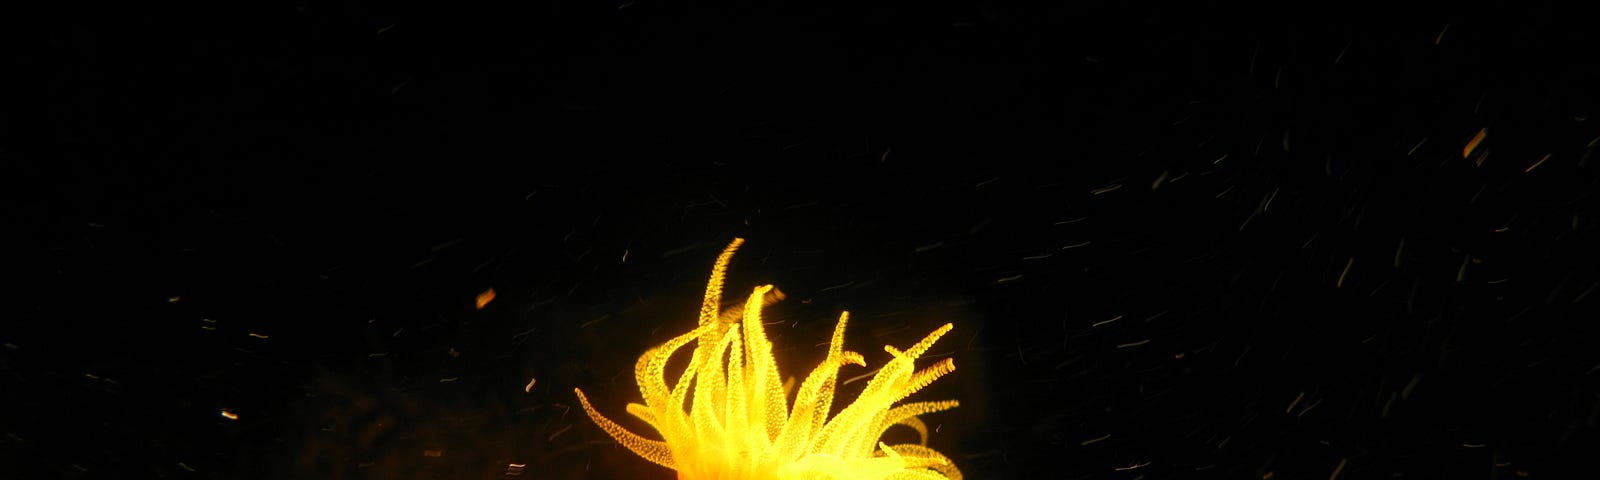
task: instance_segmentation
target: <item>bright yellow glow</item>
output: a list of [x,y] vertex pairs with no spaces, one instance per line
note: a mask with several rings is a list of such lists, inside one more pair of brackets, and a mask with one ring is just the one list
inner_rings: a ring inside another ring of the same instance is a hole
[[[866,367],[863,355],[841,349],[848,312],[842,314],[833,333],[826,358],[802,381],[791,408],[761,321],[761,308],[784,297],[770,285],[756,287],[743,306],[721,311],[721,293],[727,266],[743,239],[735,239],[716,260],[700,311],[698,328],[645,352],[637,361],[635,373],[645,404],[629,404],[626,411],[650,424],[663,440],[647,439],[621,427],[595,410],[580,389],[574,389],[582,406],[594,422],[623,445],[644,458],[677,471],[679,479],[840,480],[961,480],[960,471],[942,454],[926,446],[928,427],[916,416],[957,407],[955,400],[894,404],[955,369],[949,357],[918,371],[912,363],[953,327],[947,323],[904,351],[885,345],[892,358],[879,369],[856,400],[828,419],[840,368],[847,363]],[[687,366],[669,389],[665,369],[670,355],[693,340],[696,344]],[[888,445],[879,440],[890,425],[905,425],[919,432],[920,443]]]

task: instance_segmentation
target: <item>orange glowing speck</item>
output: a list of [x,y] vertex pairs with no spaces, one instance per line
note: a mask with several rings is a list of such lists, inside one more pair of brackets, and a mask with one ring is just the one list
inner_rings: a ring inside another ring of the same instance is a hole
[[1462,154],[1463,158],[1469,158],[1473,152],[1486,137],[1487,133],[1487,127],[1481,129],[1468,143],[1463,149]]
[[1551,154],[1547,154],[1524,170],[1524,173],[1529,173],[1550,159],[1552,155]]
[[476,300],[476,308],[480,310],[484,308],[489,303],[495,299],[495,292],[493,288],[490,288],[477,295]]
[[228,410],[223,410],[218,414],[222,417],[229,420],[236,420],[240,419],[238,415]]

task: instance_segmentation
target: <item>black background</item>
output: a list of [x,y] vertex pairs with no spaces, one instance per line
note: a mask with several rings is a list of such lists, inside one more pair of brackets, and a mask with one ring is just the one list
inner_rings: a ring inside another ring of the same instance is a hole
[[[947,320],[957,327],[929,353],[953,356],[959,369],[913,398],[960,398],[963,407],[927,416],[933,444],[972,478],[1550,478],[1588,471],[1600,420],[1596,190],[1596,67],[1593,28],[1561,9],[1449,10],[1372,21],[1372,12],[989,2],[683,2],[640,0],[379,5],[272,2],[197,8],[142,5],[38,15],[6,48],[10,80],[0,133],[10,299],[0,317],[0,477],[22,478],[505,478],[520,463],[523,478],[673,478],[615,443],[575,408],[574,387],[584,387],[603,412],[639,430],[622,406],[639,398],[630,375],[638,353],[690,328],[712,259],[735,235],[749,240],[732,265],[730,291],[775,282],[790,298],[768,311],[782,371],[793,376],[816,362],[839,310],[853,312],[848,345],[881,364],[881,344],[908,345]],[[1487,138],[1465,159],[1462,148],[1483,128]],[[492,287],[498,297],[479,311],[473,298]]]

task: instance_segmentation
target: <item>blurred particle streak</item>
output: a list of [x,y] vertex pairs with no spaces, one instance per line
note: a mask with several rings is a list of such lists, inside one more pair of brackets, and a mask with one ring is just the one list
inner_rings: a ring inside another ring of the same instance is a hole
[[495,298],[495,292],[493,288],[490,288],[477,295],[476,300],[476,309],[481,310]]

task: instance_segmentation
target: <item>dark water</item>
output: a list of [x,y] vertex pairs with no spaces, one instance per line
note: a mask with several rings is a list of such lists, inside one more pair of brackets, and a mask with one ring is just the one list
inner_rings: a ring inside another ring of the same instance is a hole
[[[291,5],[183,11],[139,8],[42,16],[7,68],[27,85],[9,91],[0,152],[12,286],[0,324],[0,478],[674,478],[617,445],[578,410],[572,388],[583,387],[607,415],[637,429],[622,407],[638,398],[631,367],[643,350],[689,329],[714,255],[735,236],[748,239],[729,273],[730,296],[774,282],[790,297],[768,311],[781,369],[791,376],[816,363],[840,310],[853,312],[848,342],[874,365],[946,321],[957,325],[929,354],[954,357],[958,369],[912,399],[960,399],[961,408],[927,416],[932,442],[972,478],[1549,478],[1587,470],[1600,419],[1600,350],[1596,350],[1596,147],[1594,34],[1563,11],[1477,11],[1374,24],[1322,14],[1086,5],[1054,7],[971,3],[858,5],[634,2],[463,6]],[[481,310],[473,300],[491,287],[497,296]]]

